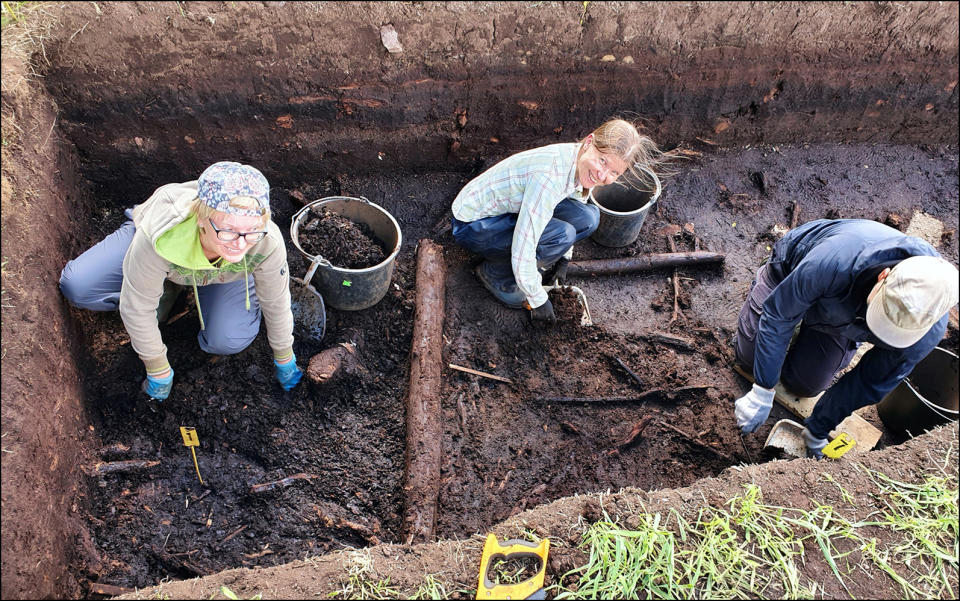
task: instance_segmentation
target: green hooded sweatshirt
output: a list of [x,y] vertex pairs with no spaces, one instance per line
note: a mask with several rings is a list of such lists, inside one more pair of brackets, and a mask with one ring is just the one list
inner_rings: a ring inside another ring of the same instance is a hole
[[[197,195],[197,181],[164,185],[156,190],[147,201],[133,208],[133,216],[136,232],[124,258],[119,310],[133,348],[143,361],[148,372],[155,373],[168,368],[167,351],[160,334],[157,311],[165,280],[192,288],[247,279],[247,274],[252,274],[267,332],[268,340],[276,358],[280,359],[291,356],[293,341],[293,321],[285,244],[278,226],[270,220],[267,224],[267,235],[250,249],[240,263],[231,263],[221,260],[214,266],[203,254],[195,217],[189,210]],[[251,309],[247,290],[247,311]],[[204,321],[198,304],[201,326]]]

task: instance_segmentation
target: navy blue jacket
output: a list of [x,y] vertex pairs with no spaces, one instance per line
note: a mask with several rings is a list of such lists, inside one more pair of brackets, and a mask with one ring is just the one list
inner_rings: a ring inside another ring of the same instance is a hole
[[757,335],[754,368],[757,384],[772,389],[778,380],[794,328],[802,320],[805,327],[858,342],[870,342],[875,346],[864,355],[856,366],[827,390],[820,402],[829,402],[830,398],[858,398],[863,405],[878,402],[912,371],[913,367],[934,348],[947,331],[948,315],[944,315],[920,340],[910,347],[898,349],[886,345],[870,332],[865,319],[868,296],[882,270],[912,256],[941,256],[929,243],[874,221],[857,219],[811,221],[792,230],[775,244],[771,258],[771,275],[780,282],[764,302]]

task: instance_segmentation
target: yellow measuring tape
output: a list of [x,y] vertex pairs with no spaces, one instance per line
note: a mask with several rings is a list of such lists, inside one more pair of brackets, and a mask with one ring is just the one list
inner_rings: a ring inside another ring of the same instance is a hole
[[199,440],[194,427],[185,427],[181,426],[180,430],[184,443],[184,445],[190,448],[192,454],[195,467],[201,485],[204,484],[200,474],[194,447],[199,446]]
[[[514,539],[506,541],[501,545],[494,534],[489,533],[485,542],[482,553],[479,580],[476,599],[481,600],[492,599],[544,599],[545,593],[543,586],[545,578],[547,556],[549,548],[549,539],[546,538],[537,543]],[[495,561],[506,561],[525,558],[536,559],[538,563],[536,573],[525,581],[513,584],[501,584],[493,581],[489,572]]]

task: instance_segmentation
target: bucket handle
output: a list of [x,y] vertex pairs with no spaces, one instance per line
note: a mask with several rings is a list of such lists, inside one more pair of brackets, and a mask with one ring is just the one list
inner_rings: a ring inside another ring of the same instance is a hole
[[[305,286],[309,287],[313,277],[318,267],[322,265],[327,268],[334,268],[333,264],[320,255],[313,255],[311,264],[301,281]],[[314,203],[312,202],[305,205],[294,214],[291,220],[291,237],[294,243],[299,247],[298,227],[304,216],[310,209]],[[363,202],[366,204],[373,204],[365,196],[350,197]]]
[[904,381],[913,394],[921,401],[923,405],[932,411],[933,413],[947,421],[954,421],[953,417],[942,412],[943,410],[940,406],[924,397],[912,384],[907,378]]
[[328,268],[332,268],[334,266],[330,262],[320,255],[314,256],[310,266],[302,280],[302,283],[306,286],[310,286],[311,281],[318,267],[321,265]]

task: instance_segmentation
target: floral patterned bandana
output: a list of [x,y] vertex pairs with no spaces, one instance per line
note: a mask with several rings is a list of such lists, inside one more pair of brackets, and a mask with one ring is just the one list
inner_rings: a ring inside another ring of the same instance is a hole
[[[255,168],[235,162],[224,161],[215,163],[204,170],[198,181],[198,196],[204,204],[217,211],[233,215],[259,217],[269,208],[269,183],[263,174]],[[258,209],[246,209],[229,206],[233,198],[242,196],[254,198],[260,204]]]

